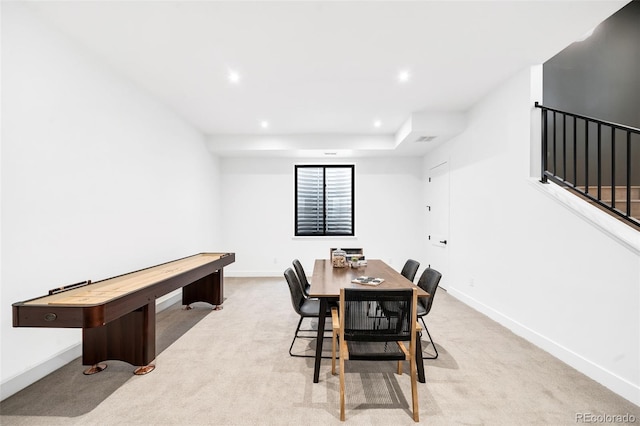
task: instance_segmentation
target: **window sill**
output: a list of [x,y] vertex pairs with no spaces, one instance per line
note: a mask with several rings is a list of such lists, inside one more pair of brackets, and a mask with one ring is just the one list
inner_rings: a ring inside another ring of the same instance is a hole
[[319,240],[317,239],[326,240],[357,240],[357,236],[292,236],[293,241],[294,240]]

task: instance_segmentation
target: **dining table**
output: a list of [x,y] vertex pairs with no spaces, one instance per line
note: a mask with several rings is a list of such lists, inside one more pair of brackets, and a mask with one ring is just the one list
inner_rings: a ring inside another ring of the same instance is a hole
[[[331,259],[315,259],[309,294],[309,297],[318,298],[320,302],[319,312],[326,312],[330,302],[338,302],[341,288],[369,288],[391,289],[416,288],[418,297],[427,297],[428,293],[381,260],[377,259],[369,259],[364,262],[360,262],[357,267],[334,267]],[[325,316],[320,315],[318,320],[313,383],[318,383],[322,357],[323,339],[326,320]],[[416,339],[416,354],[415,358],[417,366],[418,379],[421,383],[425,382],[424,368],[421,343],[419,334]],[[359,277],[366,277],[382,279],[382,282],[373,286],[369,284],[363,284],[352,282]]]

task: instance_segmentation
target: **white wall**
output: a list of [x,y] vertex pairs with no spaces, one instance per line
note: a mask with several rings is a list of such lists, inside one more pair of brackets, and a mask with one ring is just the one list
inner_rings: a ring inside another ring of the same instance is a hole
[[312,274],[314,258],[328,258],[330,247],[362,247],[366,257],[383,259],[399,270],[409,256],[420,260],[422,247],[419,240],[424,233],[422,225],[422,172],[420,159],[400,158],[396,159],[374,158],[345,159],[341,164],[355,164],[355,237],[294,237],[294,164],[327,164],[326,160],[267,158],[228,158],[221,161],[224,206],[223,213],[223,230],[225,245],[229,250],[237,253],[236,262],[225,269],[227,274],[247,276],[281,276],[294,258],[299,258],[308,276]]
[[218,162],[207,151],[201,134],[128,83],[117,78],[91,57],[42,24],[18,3],[5,3],[2,7],[2,161],[1,297],[0,310],[2,345],[1,374],[3,399],[24,384],[16,381],[25,374],[34,380],[79,354],[80,330],[12,328],[11,304],[45,294],[51,288],[88,279],[98,280],[207,250],[223,250],[217,227],[220,217]]
[[[604,232],[548,194],[548,189],[530,177],[530,164],[537,162],[530,157],[532,109],[532,87],[537,94],[535,77],[540,73],[527,70],[515,76],[476,105],[469,113],[469,125],[465,132],[426,157],[424,161],[425,170],[447,158],[450,163],[450,185],[449,292],[513,330],[636,404],[640,404],[640,255],[638,250]],[[492,350],[488,342],[481,350]]]

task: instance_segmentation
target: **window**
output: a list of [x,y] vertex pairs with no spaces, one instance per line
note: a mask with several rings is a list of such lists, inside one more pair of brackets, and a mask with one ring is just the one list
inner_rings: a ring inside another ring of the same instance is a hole
[[354,165],[349,165],[295,165],[295,236],[326,236],[331,235],[354,236]]

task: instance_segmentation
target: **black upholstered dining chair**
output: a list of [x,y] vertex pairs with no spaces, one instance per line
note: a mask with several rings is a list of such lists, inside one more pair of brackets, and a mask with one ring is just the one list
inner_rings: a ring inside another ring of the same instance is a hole
[[413,282],[414,279],[420,264],[418,261],[412,259],[408,259],[405,263],[401,271],[401,275]]
[[[292,349],[295,342],[298,337],[317,338],[316,330],[307,329],[302,331],[300,328],[302,323],[305,318],[319,318],[320,300],[305,297],[302,286],[295,272],[291,268],[287,268],[284,273],[290,292],[292,305],[295,311],[300,317],[299,321],[296,328],[294,336],[289,349],[289,355],[296,357],[314,357],[314,355],[300,355],[292,353]],[[308,336],[299,336],[299,331],[306,332],[313,332],[313,334]],[[332,312],[328,309],[323,315],[330,316]]]
[[425,297],[418,298],[417,315],[422,322],[425,330],[429,338],[429,340],[435,352],[435,356],[423,356],[424,359],[434,359],[438,358],[438,352],[435,343],[432,338],[426,325],[424,318],[430,312],[438,286],[442,276],[442,274],[436,270],[429,267],[422,273],[418,281],[417,285],[429,294],[429,296]]
[[303,267],[301,263],[298,259],[294,259],[292,263],[295,271],[298,277],[299,281],[302,286],[303,292],[306,298],[310,297],[309,296],[310,284],[308,280]]
[[[413,421],[419,422],[417,387],[417,367],[415,357],[417,321],[416,317],[417,293],[416,288],[396,289],[366,289],[344,288],[340,291],[339,313],[336,307],[332,308],[332,319],[334,331],[332,345],[332,374],[335,374],[336,345],[339,345],[340,393],[340,420],[345,421],[345,361],[351,360],[370,361],[398,361],[397,373],[402,375],[402,361],[409,361],[411,380]],[[379,315],[384,311],[392,312],[393,316]],[[377,309],[384,304],[385,308]]]

